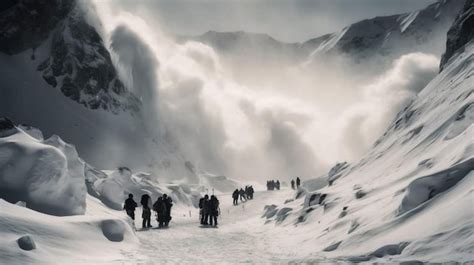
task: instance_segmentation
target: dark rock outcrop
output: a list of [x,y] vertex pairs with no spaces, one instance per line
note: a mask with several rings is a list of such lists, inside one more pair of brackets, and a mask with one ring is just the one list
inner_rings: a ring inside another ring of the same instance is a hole
[[447,62],[454,56],[457,51],[462,49],[468,43],[474,38],[474,0],[467,0],[463,8],[457,17],[447,34],[446,50],[442,57],[440,65],[440,71],[442,71]]
[[13,55],[32,49],[33,53],[31,58],[35,60],[34,50],[39,47],[49,45],[49,56],[37,66],[37,70],[41,72],[44,79],[50,86],[59,88],[65,96],[91,109],[103,109],[116,113],[120,111],[137,112],[142,102],[129,91],[120,80],[112,62],[110,55],[96,29],[86,22],[83,11],[77,4],[75,0],[56,0],[52,1],[40,0],[36,1],[28,0],[21,0],[4,6],[4,10],[0,14],[0,52]]

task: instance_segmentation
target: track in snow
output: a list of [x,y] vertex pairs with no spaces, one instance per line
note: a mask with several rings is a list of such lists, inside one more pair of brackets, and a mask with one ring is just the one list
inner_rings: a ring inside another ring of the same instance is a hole
[[[178,209],[173,214],[173,219],[168,229],[153,229],[136,232],[141,242],[140,250],[136,254],[126,256],[134,256],[139,263],[220,263],[257,263],[288,262],[296,258],[290,249],[282,249],[278,241],[273,238],[273,224],[264,225],[264,221],[261,217],[265,204],[280,203],[285,199],[292,196],[293,191],[289,190],[268,192],[256,192],[253,200],[243,203],[238,206],[232,206],[231,195],[227,194],[218,196],[221,204],[220,208],[222,213],[218,220],[220,228],[204,228],[199,226],[198,209],[193,209],[189,218],[189,209]],[[137,227],[141,227],[141,217],[136,220]],[[151,224],[156,226],[156,222]]]

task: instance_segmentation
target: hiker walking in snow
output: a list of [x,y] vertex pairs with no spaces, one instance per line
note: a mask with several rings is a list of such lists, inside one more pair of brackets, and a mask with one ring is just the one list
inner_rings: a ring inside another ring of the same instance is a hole
[[239,192],[240,198],[241,202],[242,201],[246,200],[245,193],[245,191],[241,188]]
[[209,209],[210,225],[213,226],[217,226],[217,218],[219,214],[219,201],[215,195],[212,195],[208,203],[209,205]]
[[253,198],[254,190],[252,186],[250,186],[248,187],[247,198],[250,200],[254,199]]
[[167,217],[167,209],[165,201],[164,201],[162,196],[161,195],[153,205],[153,210],[156,212],[157,216],[157,220],[160,228],[164,227]]
[[295,189],[295,182],[292,178],[291,183],[291,188],[294,189]]
[[143,219],[142,224],[142,228],[144,229],[153,227],[151,225],[151,210],[149,206],[150,198],[151,197],[147,194],[143,194],[141,198],[142,211],[142,217]]
[[296,186],[298,189],[301,183],[301,181],[299,177],[297,177],[296,182]]
[[167,227],[172,218],[171,215],[171,210],[173,205],[171,197],[167,196],[167,194],[163,194],[163,200],[165,204],[167,212],[166,210],[165,223],[163,224]]
[[208,207],[209,196],[207,194],[202,198],[200,199],[199,204],[201,215],[201,219],[200,221],[201,225],[207,225],[208,223],[208,218],[209,214]]
[[137,207],[137,203],[133,200],[133,194],[129,194],[128,198],[125,200],[123,209],[126,211],[127,215],[131,217],[132,220],[135,220],[135,208]]
[[278,179],[275,184],[275,186],[277,190],[280,190],[280,183]]
[[232,194],[233,201],[233,205],[235,206],[238,205],[239,191],[237,188]]

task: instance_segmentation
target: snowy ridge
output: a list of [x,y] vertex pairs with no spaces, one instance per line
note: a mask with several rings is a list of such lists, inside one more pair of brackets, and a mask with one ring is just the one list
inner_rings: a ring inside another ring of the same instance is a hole
[[[278,41],[265,34],[258,34],[243,32],[217,32],[211,31],[197,37],[180,37],[179,40],[190,40],[199,41],[211,46],[224,56],[229,56],[233,60],[242,60],[242,64],[252,60],[259,61],[269,58],[280,62],[293,64],[303,62],[308,62],[327,55],[340,53],[352,57],[359,63],[367,63],[366,59],[385,61],[389,61],[409,52],[427,52],[441,55],[444,47],[441,43],[445,40],[446,33],[464,3],[464,0],[440,0],[423,9],[409,13],[379,17],[363,20],[348,26],[338,32],[328,34],[300,43],[287,43]],[[245,60],[239,58],[243,50]],[[385,57],[382,59],[376,58],[380,56]]]

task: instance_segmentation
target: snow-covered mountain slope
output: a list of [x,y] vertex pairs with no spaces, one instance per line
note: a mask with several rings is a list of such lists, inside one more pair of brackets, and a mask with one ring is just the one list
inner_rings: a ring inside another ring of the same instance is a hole
[[340,31],[317,37],[301,43],[287,43],[279,41],[265,34],[258,34],[239,31],[235,32],[220,32],[210,31],[202,35],[191,37],[180,37],[181,40],[189,39],[202,42],[212,47],[222,55],[229,56],[234,60],[246,60],[265,61],[265,59],[271,59],[278,62],[293,63],[303,60],[315,60],[320,56],[334,53],[347,55],[365,64],[368,59],[375,59],[379,56],[383,56],[384,60],[397,58],[401,55],[411,52],[421,52],[432,53],[440,55],[444,48],[445,34],[463,5],[464,0],[440,0],[423,9],[412,12],[388,16],[376,17],[360,21],[346,27]]
[[415,260],[426,262],[474,261],[474,237],[472,233],[474,226],[474,212],[472,205],[474,198],[474,43],[472,36],[473,28],[464,26],[473,14],[473,1],[467,1],[462,14],[456,20],[450,31],[444,63],[440,72],[397,117],[385,133],[359,162],[352,165],[342,163],[335,166],[327,175],[330,185],[316,190],[310,187],[304,187],[297,191],[294,197],[285,204],[266,207],[264,217],[268,223],[275,223],[282,227],[296,226],[293,230],[301,248],[311,247],[315,254],[314,258],[319,259],[320,252],[327,257],[353,262],[395,262]]
[[276,61],[287,64],[295,61],[295,59],[301,59],[305,54],[305,50],[299,49],[302,44],[296,43],[286,43],[275,39],[267,34],[251,33],[242,31],[230,32],[225,32],[209,31],[201,35],[193,37],[178,37],[179,41],[193,40],[196,41],[201,42],[214,48],[219,54],[232,57],[232,59],[244,61],[248,61],[248,60],[261,62]]
[[185,165],[191,162],[150,131],[145,115],[150,115],[148,106],[143,106],[142,98],[147,96],[140,91],[132,91],[123,84],[114,65],[110,54],[96,28],[89,23],[95,17],[92,12],[86,13],[83,6],[77,1],[26,1],[21,0],[2,7],[0,14],[0,105],[0,113],[19,123],[31,125],[40,129],[48,136],[54,134],[60,135],[68,142],[74,143],[80,155],[90,163],[101,168],[114,168],[125,166],[136,169],[153,170],[159,178],[197,180],[197,175]]
[[357,59],[358,60],[369,59],[378,55],[390,56],[388,58],[396,58],[405,53],[410,52],[427,52],[436,54],[440,54],[444,48],[443,42],[446,33],[464,3],[462,0],[440,0],[421,10],[397,15],[378,17],[361,21],[353,24],[332,35],[326,40],[317,46],[313,52],[313,55],[322,53],[341,52]]
[[[120,110],[137,111],[141,103],[133,94],[128,91],[118,77],[109,54],[96,30],[88,24],[82,10],[76,1],[64,1],[58,0],[53,3],[46,1],[20,1],[2,11],[0,17],[0,27],[2,34],[0,34],[0,52],[12,55],[30,51],[31,64],[37,64],[35,60],[39,57],[40,62],[37,67],[46,82],[54,88],[58,87],[64,95],[82,104],[91,109],[103,109],[115,112]],[[47,46],[42,55],[36,56],[36,48]]]

